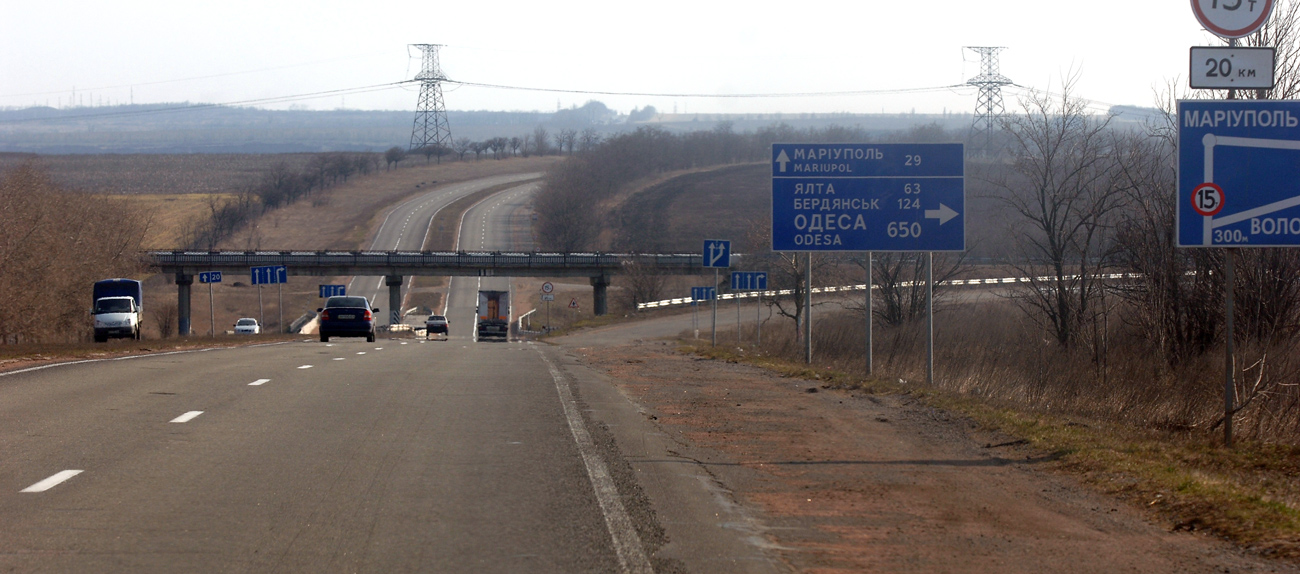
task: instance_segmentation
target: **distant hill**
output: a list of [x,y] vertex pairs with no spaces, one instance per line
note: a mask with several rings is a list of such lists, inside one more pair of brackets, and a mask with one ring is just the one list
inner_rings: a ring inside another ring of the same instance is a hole
[[[408,147],[414,111],[333,110],[329,111],[273,110],[183,103],[54,109],[47,107],[0,110],[0,153],[79,154],[118,153],[291,153],[333,151],[382,151],[393,146]],[[552,133],[562,129],[594,129],[605,135],[649,125],[676,132],[713,129],[723,122],[730,122],[732,130],[747,131],[782,123],[800,128],[833,125],[860,127],[870,131],[891,132],[934,122],[946,129],[960,132],[971,124],[970,114],[659,114],[650,106],[622,115],[594,101],[583,106],[549,112],[448,111],[453,138],[479,141],[494,137],[523,137],[540,125]]]

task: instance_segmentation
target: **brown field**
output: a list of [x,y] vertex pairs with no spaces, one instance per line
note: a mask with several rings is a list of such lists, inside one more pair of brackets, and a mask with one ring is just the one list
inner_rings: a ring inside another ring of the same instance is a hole
[[210,202],[222,202],[234,197],[234,194],[143,194],[116,196],[130,205],[135,210],[149,213],[149,229],[144,242],[145,249],[171,249],[181,244],[182,229],[187,225],[206,217],[210,211]]
[[25,154],[0,154],[0,172],[30,161],[44,169],[59,187],[75,191],[110,194],[162,194],[167,195],[232,193],[253,185],[273,166],[282,162],[295,171],[301,169],[314,155],[308,154],[102,154],[32,156]]

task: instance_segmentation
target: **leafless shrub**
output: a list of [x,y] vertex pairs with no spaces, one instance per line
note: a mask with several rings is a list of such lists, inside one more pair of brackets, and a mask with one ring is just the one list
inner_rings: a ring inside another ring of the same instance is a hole
[[111,198],[98,197],[89,202],[84,195],[69,193],[55,186],[44,172],[28,164],[0,174],[0,270],[0,289],[7,293],[21,294],[20,303],[0,306],[0,343],[45,342],[77,340],[89,336],[90,288],[94,281],[109,277],[132,276],[142,270],[137,254],[149,225],[148,217]]

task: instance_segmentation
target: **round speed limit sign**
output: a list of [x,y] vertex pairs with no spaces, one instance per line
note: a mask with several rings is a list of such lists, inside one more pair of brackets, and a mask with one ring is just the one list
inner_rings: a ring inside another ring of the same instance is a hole
[[1211,33],[1227,39],[1240,38],[1251,34],[1258,30],[1268,19],[1274,6],[1274,0],[1191,0],[1192,9],[1199,22]]
[[1213,183],[1203,183],[1194,189],[1191,198],[1194,210],[1199,214],[1203,216],[1210,217],[1215,215],[1223,208],[1225,200],[1223,188]]
[[543,293],[548,293],[546,294],[552,293],[554,288],[552,283],[548,282],[544,282],[541,289]]

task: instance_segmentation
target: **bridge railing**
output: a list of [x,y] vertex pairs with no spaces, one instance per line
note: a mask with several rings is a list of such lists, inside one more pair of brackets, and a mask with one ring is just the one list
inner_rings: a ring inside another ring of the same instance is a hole
[[325,267],[406,268],[429,267],[456,268],[501,268],[530,269],[561,268],[616,269],[635,264],[681,271],[701,267],[701,255],[695,254],[550,253],[540,252],[424,252],[389,251],[212,251],[175,250],[171,251],[150,251],[145,254],[148,263],[156,267],[200,267],[207,266],[230,267],[280,265],[295,267]]

